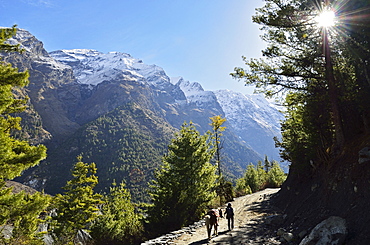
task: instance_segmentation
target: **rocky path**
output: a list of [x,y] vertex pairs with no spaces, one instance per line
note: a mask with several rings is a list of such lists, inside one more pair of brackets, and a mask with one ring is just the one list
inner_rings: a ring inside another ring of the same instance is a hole
[[[177,235],[169,241],[169,239],[163,243],[153,242],[154,243],[149,242],[145,244],[172,244],[181,245],[218,244],[248,244],[252,245],[257,244],[282,244],[276,234],[277,229],[278,227],[272,225],[269,221],[269,217],[277,217],[279,216],[274,208],[269,205],[269,197],[279,191],[279,189],[274,189],[270,188],[262,191],[241,197],[235,198],[233,202],[231,202],[234,209],[235,217],[233,230],[228,231],[227,220],[224,218],[219,221],[218,236],[213,236],[211,240],[208,240],[206,228],[203,221],[200,224],[190,229],[186,232],[182,232],[181,235]],[[223,211],[226,207],[222,207]]]
[[194,244],[192,245],[199,244],[280,244],[276,235],[276,230],[271,231],[261,221],[266,217],[275,214],[274,210],[268,206],[268,200],[270,196],[278,191],[280,189],[265,189],[263,191],[237,198],[232,202],[231,202],[235,212],[234,228],[232,231],[228,231],[227,220],[224,218],[219,220],[218,236],[213,236],[209,242],[205,225],[198,229],[193,233],[189,234],[185,234],[173,241],[173,244],[183,245]]

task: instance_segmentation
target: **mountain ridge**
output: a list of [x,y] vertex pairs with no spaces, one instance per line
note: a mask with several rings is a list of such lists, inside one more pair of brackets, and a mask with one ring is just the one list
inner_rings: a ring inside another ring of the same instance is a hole
[[[129,68],[133,69],[136,74],[145,78],[152,82],[151,86],[161,89],[170,86],[176,86],[184,93],[185,98],[181,94],[180,98],[176,98],[172,103],[186,103],[185,100],[189,103],[193,103],[198,107],[210,107],[221,112],[227,111],[227,119],[232,122],[232,126],[237,129],[239,136],[246,142],[250,141],[259,143],[248,144],[253,146],[258,149],[257,152],[261,155],[266,155],[272,159],[279,159],[279,155],[278,150],[274,148],[273,136],[280,137],[275,133],[280,132],[279,122],[283,120],[282,114],[261,95],[245,95],[235,92],[226,90],[214,91],[205,91],[202,87],[200,83],[187,81],[181,77],[174,79],[167,76],[162,68],[154,65],[145,65],[142,60],[136,59],[129,54],[116,52],[110,52],[106,55],[95,50],[82,49],[74,49],[70,50],[54,51],[49,53],[55,58],[65,64],[69,64],[68,56],[78,57],[79,62],[83,62],[87,58],[87,63],[92,64],[94,58],[100,61],[104,60],[103,64],[98,68],[94,64],[95,69],[81,79],[80,83],[97,85],[96,81],[102,81],[102,79],[96,79],[97,75],[99,78],[103,74],[107,74],[108,77],[113,74],[109,71],[104,71],[104,66],[117,71],[119,66],[125,73]],[[250,121],[255,122],[255,126],[262,128],[257,132],[268,132],[268,136],[260,138],[263,133],[249,139],[253,132],[242,132],[246,127],[241,125],[249,120],[243,120],[235,114],[248,114],[248,109],[253,108],[249,111],[255,114],[248,117]],[[239,103],[231,103],[234,108],[227,104],[223,98],[227,98],[229,102],[231,99],[240,101],[243,104],[236,106]],[[270,109],[263,114],[255,112],[259,108]],[[111,60],[110,64],[115,64],[112,66],[104,65],[108,56]],[[269,141],[268,145],[259,146],[265,141]],[[87,77],[93,77],[90,83],[87,83]],[[77,75],[82,73],[79,67],[77,67]],[[264,152],[266,148],[273,149]],[[66,59],[62,54],[68,55]],[[221,107],[219,101],[222,100]],[[151,69],[155,71],[148,72]],[[123,64],[123,70],[121,65],[119,64]]]
[[[3,54],[4,60],[30,73],[30,85],[22,92],[30,97],[29,108],[39,119],[37,126],[33,125],[26,128],[45,132],[48,137],[41,138],[35,134],[34,138],[35,142],[45,144],[48,148],[48,157],[40,166],[25,173],[20,181],[38,189],[44,189],[52,194],[58,192],[63,181],[67,179],[69,167],[78,154],[83,154],[85,162],[95,161],[99,169],[109,171],[99,176],[109,176],[118,182],[122,180],[130,183],[132,171],[143,173],[145,181],[150,181],[153,171],[160,163],[160,158],[165,152],[173,133],[186,121],[192,121],[199,131],[203,133],[210,130],[210,117],[220,115],[226,118],[224,137],[226,143],[224,147],[223,165],[226,175],[232,178],[240,177],[249,163],[255,163],[263,158],[265,151],[269,145],[261,146],[262,151],[259,153],[251,148],[250,135],[237,135],[235,128],[239,126],[231,120],[217,97],[217,92],[204,90],[200,83],[187,81],[182,78],[169,78],[163,68],[153,65],[147,65],[128,54],[117,52],[105,54],[95,50],[82,49],[54,51],[49,53],[44,50],[42,42],[25,30],[18,30],[17,36],[9,42],[19,43],[26,51],[21,54]],[[134,139],[147,138],[147,150],[153,154],[150,160],[142,155],[140,166],[135,166],[135,161],[129,160],[141,155],[130,143],[135,144],[141,142]],[[126,159],[119,154],[113,158],[104,157],[116,152],[124,152],[120,140],[127,140],[126,146],[130,151],[130,159]],[[58,182],[58,186],[53,187],[51,176],[56,174],[64,175]],[[259,130],[250,130],[262,133],[266,130],[259,122],[253,124]],[[259,116],[257,108],[245,108],[239,112],[246,113],[253,111]],[[157,127],[164,127],[161,133],[148,137]],[[55,172],[55,166],[59,166],[66,172]],[[269,114],[279,112],[271,106]],[[158,144],[154,141],[160,138],[164,140]],[[125,139],[126,135],[133,135],[133,138]],[[116,167],[108,168],[113,161]],[[84,149],[82,153],[72,149]],[[108,139],[105,135],[111,135],[113,139]],[[101,180],[108,185],[108,179]],[[270,160],[275,158],[269,153]],[[140,117],[134,114],[140,111]],[[128,134],[127,127],[132,127]],[[33,120],[28,120],[22,123],[28,123]],[[239,101],[240,106],[246,104]],[[132,189],[139,188],[132,185]],[[121,138],[114,136],[119,134]],[[268,141],[273,142],[272,137]]]

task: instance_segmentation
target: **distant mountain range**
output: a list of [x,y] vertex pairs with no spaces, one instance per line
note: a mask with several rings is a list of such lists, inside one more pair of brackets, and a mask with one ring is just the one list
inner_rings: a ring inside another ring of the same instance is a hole
[[61,191],[60,187],[70,178],[70,170],[76,161],[76,156],[83,155],[83,162],[95,162],[98,168],[99,184],[98,189],[104,190],[114,181],[118,182],[125,180],[136,200],[146,200],[144,190],[148,181],[153,177],[153,170],[158,167],[171,139],[184,122],[193,122],[201,133],[211,129],[209,117],[220,115],[226,118],[226,130],[223,137],[222,167],[229,179],[241,177],[249,163],[256,163],[267,155],[270,160],[279,160],[278,150],[274,148],[273,136],[280,137],[280,121],[284,118],[277,108],[260,95],[246,95],[228,90],[204,91],[200,83],[187,81],[181,77],[173,78],[168,77],[163,68],[153,65],[148,65],[128,54],[118,52],[102,53],[95,50],[80,49],[68,50],[60,50],[48,53],[43,47],[42,42],[25,30],[20,29],[10,42],[20,44],[25,51],[21,54],[2,54],[4,60],[11,63],[22,71],[27,69],[30,74],[30,83],[27,88],[17,91],[18,95],[29,96],[29,108],[21,114],[23,121],[23,130],[16,135],[26,139],[35,144],[42,143],[48,147],[48,158],[38,166],[28,171],[18,180],[36,189],[45,189],[46,193],[54,194]]

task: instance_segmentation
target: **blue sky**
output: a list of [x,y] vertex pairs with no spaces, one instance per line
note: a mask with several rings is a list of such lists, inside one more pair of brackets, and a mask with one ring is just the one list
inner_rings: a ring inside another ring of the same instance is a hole
[[127,53],[147,64],[155,64],[163,68],[169,76],[174,77],[181,76],[186,80],[199,82],[205,90],[228,89],[244,93],[252,93],[253,89],[249,87],[245,87],[243,82],[232,79],[229,74],[237,66],[244,66],[241,56],[252,58],[259,58],[264,45],[259,36],[261,33],[257,24],[252,23],[252,17],[255,13],[255,8],[263,5],[262,0],[0,0],[0,26],[9,27],[15,24],[19,27],[29,31],[44,43],[45,50],[49,51],[80,48],[93,49],[103,52],[117,51]]

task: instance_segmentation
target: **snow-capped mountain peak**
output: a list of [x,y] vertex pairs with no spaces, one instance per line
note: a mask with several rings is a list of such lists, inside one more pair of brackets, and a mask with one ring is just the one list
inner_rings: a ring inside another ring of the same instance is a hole
[[[220,114],[224,114],[228,121],[236,131],[241,139],[242,139],[260,153],[266,152],[266,144],[271,144],[267,148],[274,149],[274,144],[272,138],[280,135],[280,122],[283,118],[282,114],[269,102],[261,95],[246,95],[228,90],[216,91],[205,91],[202,87],[200,83],[188,81],[181,77],[169,78],[161,67],[154,65],[145,64],[142,60],[137,59],[126,53],[116,52],[103,53],[96,50],[88,49],[81,49],[61,50],[48,53],[42,49],[42,43],[27,31],[23,30],[19,30],[16,37],[10,42],[19,42],[26,51],[32,53],[36,58],[37,62],[43,62],[48,64],[57,69],[61,69],[72,68],[74,76],[79,83],[90,85],[91,88],[105,81],[133,81],[148,85],[160,95],[167,98],[166,103],[181,103],[181,105],[187,104],[193,108],[206,109],[210,109]],[[267,153],[274,158],[279,154],[275,152]],[[178,96],[172,100],[166,97],[177,95]]]
[[180,78],[177,83],[177,84],[185,94],[188,97],[196,95],[200,93],[204,92],[204,90],[202,86],[197,82],[194,82],[186,81],[182,78]]
[[173,81],[178,80],[176,84],[183,92],[185,95],[187,99],[188,103],[192,103],[202,108],[204,107],[208,107],[210,106],[214,108],[220,109],[218,103],[217,104],[217,99],[212,91],[205,91],[201,85],[200,83],[187,81],[180,77],[181,78],[172,79],[172,83]]
[[43,47],[43,43],[36,38],[36,37],[26,30],[22,29],[17,29],[16,35],[5,41],[8,43],[13,45],[17,45],[19,44],[21,49],[22,49],[39,64],[44,64],[50,69],[58,69],[60,70],[69,69],[69,67],[57,61],[49,55]]
[[60,50],[52,52],[51,55],[56,59],[62,62],[78,62],[88,58],[94,57],[103,53],[100,52],[95,50],[87,49],[73,49],[71,50]]
[[[280,122],[283,118],[282,114],[268,101],[264,97],[263,95],[257,94],[246,95],[241,93],[228,90],[217,90],[215,94],[224,111],[226,116],[231,120],[235,120],[235,125],[237,128],[241,128],[245,127],[244,121],[249,117],[252,121],[257,122],[273,132],[280,132]],[[240,115],[244,115],[244,119],[240,119]]]
[[280,123],[283,119],[283,114],[272,104],[261,95],[251,94],[253,95],[246,95],[241,93],[228,90],[219,90],[214,92],[218,101],[222,108],[228,121],[233,127],[241,138],[247,142],[261,154],[266,154],[271,159],[278,159],[279,157],[278,150],[274,146],[273,136],[280,138]]
[[83,84],[96,85],[106,80],[113,80],[117,77],[123,74],[127,76],[129,74],[139,80],[144,80],[153,86],[159,86],[163,83],[169,83],[169,79],[162,68],[155,65],[150,65],[144,64],[141,60],[134,58],[130,55],[125,53],[117,52],[102,53],[96,50],[84,49],[74,49],[70,50],[60,50],[52,52],[49,54],[57,60],[72,67],[78,81]]

